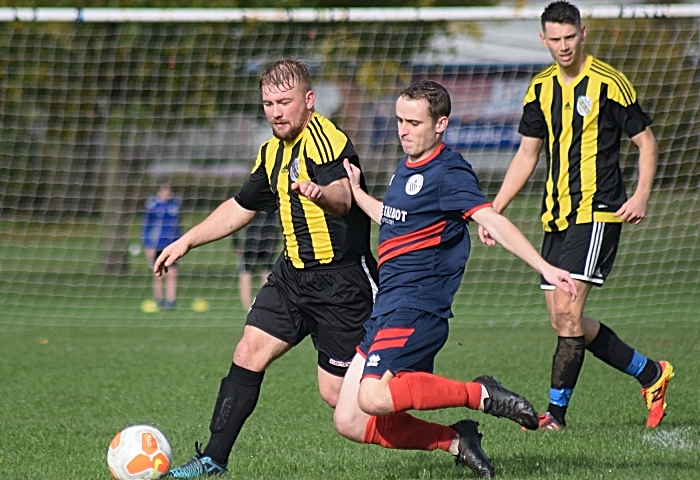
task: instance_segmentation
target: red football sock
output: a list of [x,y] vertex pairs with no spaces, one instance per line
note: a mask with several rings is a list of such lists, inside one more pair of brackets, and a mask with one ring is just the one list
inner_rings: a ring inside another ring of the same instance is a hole
[[362,443],[379,445],[385,448],[415,450],[424,450],[431,451],[437,449],[441,449],[448,452],[457,432],[450,427],[428,422],[412,416],[405,412],[401,412],[390,415],[382,416],[372,416],[368,421]]
[[395,413],[412,409],[417,410],[431,410],[454,407],[466,407],[475,410],[479,409],[481,401],[482,386],[478,383],[472,382],[465,383],[422,372],[407,372],[399,375],[390,380],[388,384],[391,392]]

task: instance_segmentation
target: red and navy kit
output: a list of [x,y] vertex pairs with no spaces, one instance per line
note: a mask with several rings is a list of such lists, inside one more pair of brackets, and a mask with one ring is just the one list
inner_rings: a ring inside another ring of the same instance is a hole
[[468,162],[458,153],[441,144],[433,155],[417,163],[409,163],[406,157],[401,161],[384,197],[379,242],[379,288],[373,312],[373,318],[399,308],[413,308],[429,312],[441,318],[452,317],[451,304],[462,279],[470,250],[467,223],[474,212],[491,204],[479,188],[477,176]]

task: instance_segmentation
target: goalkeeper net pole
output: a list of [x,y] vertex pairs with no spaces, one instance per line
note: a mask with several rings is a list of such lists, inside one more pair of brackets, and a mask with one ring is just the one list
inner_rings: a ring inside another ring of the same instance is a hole
[[[541,8],[481,7],[471,8],[259,9],[140,9],[0,8],[0,304],[0,329],[28,325],[152,325],[215,326],[245,319],[237,292],[238,272],[246,231],[195,250],[179,262],[178,307],[170,313],[139,311],[142,300],[152,298],[152,274],[141,243],[144,204],[166,180],[182,203],[182,224],[187,230],[237,192],[251,170],[259,145],[272,135],[261,109],[257,80],[264,67],[284,56],[298,56],[311,67],[318,109],[346,131],[359,152],[371,193],[381,198],[401,155],[393,109],[397,92],[412,82],[425,78],[442,82],[452,95],[453,111],[445,141],[474,165],[484,191],[493,199],[520,141],[517,129],[529,80],[553,61],[539,42]],[[581,10],[588,33],[584,51],[622,71],[635,87],[643,109],[654,119],[652,129],[659,143],[659,168],[647,215],[642,225],[625,226],[616,265],[605,287],[592,293],[586,313],[613,322],[695,321],[700,310],[700,27],[700,4],[583,6]],[[505,323],[543,322],[546,316],[536,275],[506,252],[481,246],[472,227],[472,252],[463,284],[455,300],[456,321]],[[536,173],[505,214],[539,247],[542,235],[539,218],[544,168],[541,160]],[[625,138],[619,156],[629,195],[636,184],[638,150]],[[210,308],[206,313],[189,308],[198,299],[206,299]],[[281,252],[281,240],[259,238],[276,249]]]

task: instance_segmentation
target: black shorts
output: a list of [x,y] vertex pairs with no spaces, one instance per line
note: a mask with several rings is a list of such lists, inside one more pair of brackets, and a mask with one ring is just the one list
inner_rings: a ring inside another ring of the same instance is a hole
[[[555,266],[568,271],[574,279],[590,283],[601,287],[612,269],[618,248],[622,227],[622,223],[610,223],[594,222],[585,224],[572,224],[566,230],[559,232],[545,232],[542,249],[542,256],[546,261]],[[551,290],[555,288],[542,277],[541,282],[541,288],[545,290]]]
[[307,269],[298,269],[292,266],[291,262],[282,257],[276,262],[266,284],[259,291],[247,316],[246,325],[251,325],[291,345],[297,345],[306,337],[310,335],[318,355],[318,366],[334,376],[344,376],[365,333],[364,325],[371,315],[377,287],[377,269],[375,259],[370,256],[351,263],[321,265]]

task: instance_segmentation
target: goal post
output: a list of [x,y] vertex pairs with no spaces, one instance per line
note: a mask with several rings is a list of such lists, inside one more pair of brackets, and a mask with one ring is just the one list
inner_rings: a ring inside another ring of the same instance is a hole
[[[139,312],[140,301],[151,296],[151,273],[140,242],[144,203],[165,178],[182,202],[184,229],[192,227],[221,202],[235,194],[250,171],[258,146],[272,134],[262,114],[257,81],[264,66],[284,56],[297,56],[310,64],[318,108],[346,131],[359,151],[371,193],[381,198],[402,153],[396,136],[393,106],[397,92],[417,79],[438,80],[450,91],[454,107],[445,141],[473,164],[486,194],[493,198],[520,141],[517,131],[524,93],[532,76],[553,62],[538,40],[540,8],[483,7],[448,8],[254,9],[142,9],[0,8],[0,302],[4,307],[0,325],[88,325],[96,316],[108,324],[144,324],[149,315],[163,323],[203,326],[242,322],[245,314],[238,301],[237,278],[244,233],[197,249],[180,261],[178,304],[172,315]],[[606,5],[581,7],[588,34],[584,50],[624,72],[636,89],[642,106],[654,118],[653,130],[659,142],[659,168],[646,219],[640,226],[625,226],[617,263],[605,287],[592,293],[589,314],[622,322],[697,321],[700,299],[700,4],[670,5]],[[506,323],[547,321],[536,275],[506,252],[481,246],[472,225],[472,253],[465,278],[455,302],[456,321]],[[543,169],[542,160],[533,178],[505,213],[538,248],[542,237],[539,221]],[[626,139],[621,150],[621,164],[630,194],[636,183],[637,149]],[[197,298],[207,299],[211,308],[205,315],[188,307]]]

